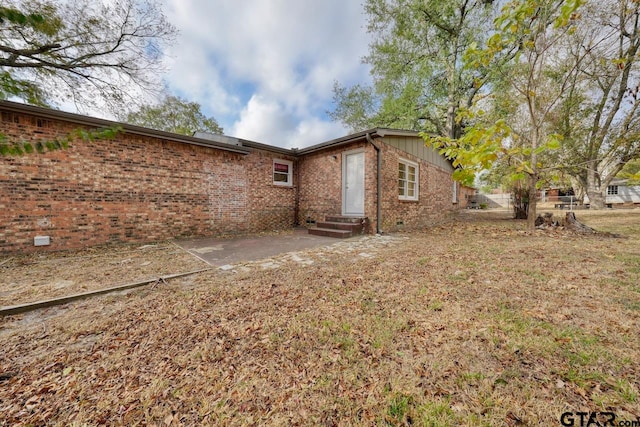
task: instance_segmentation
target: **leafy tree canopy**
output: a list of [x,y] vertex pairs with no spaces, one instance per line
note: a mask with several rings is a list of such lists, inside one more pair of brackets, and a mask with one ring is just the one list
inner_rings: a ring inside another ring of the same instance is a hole
[[640,159],[631,161],[626,164],[621,171],[617,174],[616,178],[623,179],[627,179],[629,185],[640,185]]
[[48,0],[5,0],[0,8],[0,99],[16,97],[32,104],[50,106],[61,102],[72,103],[81,110],[87,107],[106,108],[116,111],[133,102],[140,91],[155,91],[162,66],[163,46],[174,39],[175,29],[167,20],[155,0],[113,0],[108,2],[85,0],[52,1]]
[[[491,125],[484,125],[479,119],[476,125],[467,128],[460,138],[424,136],[428,143],[440,149],[441,153],[454,160],[454,165],[459,167],[456,176],[466,181],[479,170],[488,168],[499,159],[508,166],[511,181],[517,181],[526,202],[519,206],[516,216],[528,218],[528,227],[533,228],[536,217],[536,196],[537,188],[545,173],[556,166],[548,163],[548,153],[561,148],[562,136],[556,133],[550,123],[556,109],[560,105],[567,89],[577,74],[577,67],[572,64],[563,64],[563,42],[574,30],[575,12],[581,4],[581,0],[512,0],[503,7],[501,14],[495,21],[495,28],[485,47],[470,45],[465,55],[465,62],[469,68],[490,66],[496,57],[504,57],[504,52],[512,52],[515,46],[515,55],[499,69],[495,79],[496,87],[504,87],[510,94],[506,98],[498,91],[493,98],[494,105],[501,105],[500,110],[511,110],[513,114],[499,118]],[[483,111],[477,107],[468,114],[481,116]]]
[[198,131],[222,134],[223,130],[213,117],[207,117],[202,113],[200,104],[195,102],[191,102],[176,96],[166,96],[159,104],[142,106],[138,111],[133,112],[121,117],[122,120],[132,124],[175,133],[190,135]]
[[368,31],[374,38],[364,62],[372,66],[373,86],[358,85],[348,88],[336,82],[334,89],[335,110],[329,113],[334,120],[340,121],[354,130],[377,126],[429,131],[443,136],[459,137],[466,123],[455,120],[460,109],[470,108],[486,83],[492,67],[464,67],[463,54],[471,44],[483,45],[492,27],[492,17],[496,9],[491,0],[367,0],[364,6],[369,19]]

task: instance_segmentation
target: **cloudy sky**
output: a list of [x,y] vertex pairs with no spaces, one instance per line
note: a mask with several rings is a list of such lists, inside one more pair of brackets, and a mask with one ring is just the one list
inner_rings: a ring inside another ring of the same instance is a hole
[[180,32],[177,42],[169,52],[170,72],[165,77],[171,93],[199,103],[207,116],[213,116],[225,130],[225,134],[278,146],[299,148],[346,135],[347,130],[327,116],[326,111],[332,109],[333,84],[336,80],[345,85],[370,81],[368,66],[362,65],[361,58],[367,54],[369,40],[366,30],[366,19],[359,0],[162,0],[166,15]]

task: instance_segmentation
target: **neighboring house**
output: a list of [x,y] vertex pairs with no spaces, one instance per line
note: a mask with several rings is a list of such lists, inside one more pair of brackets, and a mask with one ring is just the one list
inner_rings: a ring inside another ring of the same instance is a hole
[[[627,179],[614,179],[606,189],[605,203],[610,207],[636,206],[640,204],[640,185],[630,185]],[[541,201],[546,202],[557,202],[556,206],[563,204],[578,203],[576,197],[572,188],[565,189],[553,188],[549,188],[541,192]],[[587,207],[590,202],[588,197],[585,193],[584,199],[584,203]]]
[[541,202],[566,202],[575,201],[576,199],[573,188],[550,187],[546,189],[540,190],[539,194],[539,198]]
[[0,251],[28,251],[41,244],[55,250],[119,242],[148,242],[187,236],[235,235],[289,229],[297,225],[312,226],[333,215],[361,218],[370,233],[417,229],[440,222],[460,207],[461,190],[451,177],[453,170],[450,162],[425,145],[416,132],[382,129],[373,129],[302,149],[286,149],[221,135],[198,134],[191,137],[6,101],[0,101],[0,132],[10,140],[43,141],[65,136],[74,129],[119,126],[123,129],[115,139],[73,143],[69,149],[39,154],[0,158]]
[[627,205],[631,206],[640,204],[640,185],[629,185],[628,180],[614,180],[607,188],[605,201],[607,205],[616,206]]
[[463,209],[476,208],[477,203],[476,198],[477,190],[473,187],[460,184],[459,189],[459,193],[460,191],[459,198],[460,208]]

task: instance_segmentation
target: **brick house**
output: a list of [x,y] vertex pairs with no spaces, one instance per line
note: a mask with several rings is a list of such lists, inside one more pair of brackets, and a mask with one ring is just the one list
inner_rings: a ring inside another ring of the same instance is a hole
[[367,232],[389,232],[422,228],[443,220],[458,208],[459,186],[450,178],[453,170],[451,163],[425,145],[416,132],[382,129],[373,129],[301,149],[286,149],[226,136],[201,134],[185,136],[54,110],[0,100],[0,132],[10,140],[37,142],[61,137],[78,128],[95,129],[117,125],[123,129],[114,139],[72,143],[70,149],[15,157],[0,157],[0,252],[40,250],[34,243],[45,243],[47,249],[60,250],[120,242],[148,242],[187,236],[235,235],[288,229],[298,225],[313,227],[332,215],[357,218],[365,223]]
[[459,197],[458,195],[459,203],[459,207],[462,209],[466,209],[470,208],[475,207],[474,205],[476,201],[476,188],[460,184],[459,187]]

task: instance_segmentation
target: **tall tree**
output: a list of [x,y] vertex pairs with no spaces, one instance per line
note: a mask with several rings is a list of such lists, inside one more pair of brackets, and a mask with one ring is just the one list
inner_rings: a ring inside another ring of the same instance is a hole
[[384,126],[427,131],[452,138],[459,138],[466,123],[457,119],[460,111],[471,107],[485,84],[491,68],[487,67],[468,68],[464,66],[463,54],[472,43],[482,44],[491,27],[491,17],[494,9],[492,0],[366,0],[364,9],[369,17],[368,31],[375,37],[364,61],[372,66],[373,87],[358,85],[348,88],[336,83],[334,90],[335,109],[330,114],[333,119],[342,122],[354,130],[376,126]]
[[578,18],[574,11],[580,6],[580,0],[512,0],[504,6],[501,14],[495,21],[496,29],[485,47],[471,46],[466,57],[469,67],[487,67],[494,59],[517,46],[517,53],[509,64],[499,68],[499,77],[494,83],[494,107],[509,104],[512,114],[503,117],[490,126],[479,124],[468,129],[460,139],[425,137],[464,170],[474,171],[489,166],[498,159],[510,166],[509,170],[513,178],[521,177],[526,181],[524,195],[527,202],[527,217],[529,229],[535,227],[537,187],[543,173],[557,165],[545,163],[547,153],[559,147],[560,142],[550,123],[550,119],[564,98],[567,89],[577,73],[577,62],[568,62],[563,52],[563,43],[569,33],[574,31],[573,21]]
[[106,2],[85,0],[52,1],[48,0],[5,0],[0,8],[0,98],[17,97],[33,104],[50,105],[60,102],[73,102],[79,110],[89,107],[110,108],[115,112],[134,100],[138,91],[154,91],[158,84],[159,73],[162,69],[162,53],[164,45],[173,39],[176,30],[167,21],[155,0],[111,0]]
[[133,124],[160,130],[187,135],[191,135],[197,131],[199,131],[222,134],[223,130],[213,117],[207,117],[202,113],[200,104],[195,102],[191,102],[176,96],[166,96],[159,104],[142,106],[139,110],[120,117],[124,121]]
[[566,140],[563,146],[563,157],[564,169],[575,178],[582,189],[588,195],[592,208],[604,207],[607,187],[613,178],[631,161],[640,157],[640,2],[632,0],[595,0],[587,3],[581,12],[581,22],[569,41],[567,52],[568,61],[577,63],[579,72],[570,86],[562,106],[555,118],[555,124]]

